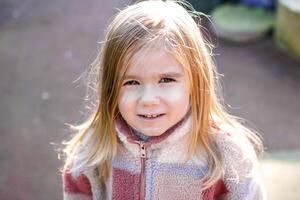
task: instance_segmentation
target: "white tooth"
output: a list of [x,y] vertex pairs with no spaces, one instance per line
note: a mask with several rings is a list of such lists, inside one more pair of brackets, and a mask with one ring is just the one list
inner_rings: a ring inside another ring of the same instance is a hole
[[157,116],[156,115],[144,115],[148,118],[152,118]]

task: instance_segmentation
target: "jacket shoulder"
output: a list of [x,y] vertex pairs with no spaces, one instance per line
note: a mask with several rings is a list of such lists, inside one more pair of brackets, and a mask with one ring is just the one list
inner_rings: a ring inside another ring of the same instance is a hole
[[242,200],[246,199],[261,200],[266,198],[266,196],[262,178],[260,172],[258,163],[258,159],[255,153],[255,151],[250,142],[245,136],[241,135],[243,133],[228,133],[220,130],[216,130],[214,136],[215,140],[221,154],[223,162],[223,180],[225,184],[228,189],[225,199],[237,199]]
[[82,173],[76,176],[73,175],[69,170],[65,170],[62,174],[63,188],[64,200],[81,199],[92,199],[92,194],[91,185],[89,180],[86,175]]

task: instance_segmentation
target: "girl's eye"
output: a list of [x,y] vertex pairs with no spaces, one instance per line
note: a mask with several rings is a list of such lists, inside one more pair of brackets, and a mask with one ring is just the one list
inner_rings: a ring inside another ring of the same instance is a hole
[[175,80],[171,78],[162,78],[160,81],[160,83],[165,83],[174,82]]
[[127,85],[139,85],[139,82],[138,82],[134,80],[129,80],[131,81],[128,81],[123,84],[124,86]]

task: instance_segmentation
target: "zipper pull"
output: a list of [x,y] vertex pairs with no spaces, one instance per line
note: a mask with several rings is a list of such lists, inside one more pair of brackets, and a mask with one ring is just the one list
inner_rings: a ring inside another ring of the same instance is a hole
[[141,158],[146,158],[146,148],[143,142],[141,142],[140,145],[140,154]]

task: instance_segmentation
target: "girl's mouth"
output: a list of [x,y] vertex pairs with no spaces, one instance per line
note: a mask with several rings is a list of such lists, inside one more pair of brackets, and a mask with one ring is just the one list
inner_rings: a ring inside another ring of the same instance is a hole
[[159,114],[145,115],[140,115],[140,114],[137,116],[144,118],[145,119],[149,119],[147,120],[151,119],[150,120],[152,119],[156,119],[161,117],[165,114]]

